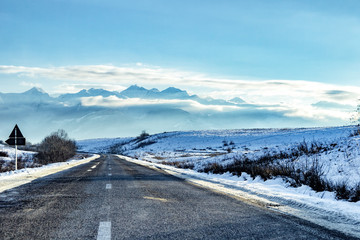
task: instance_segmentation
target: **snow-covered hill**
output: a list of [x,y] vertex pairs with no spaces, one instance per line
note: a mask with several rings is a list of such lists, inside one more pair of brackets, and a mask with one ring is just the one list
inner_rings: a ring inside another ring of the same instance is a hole
[[[117,139],[106,139],[79,141],[80,149],[93,152],[117,152],[141,160],[171,165],[183,168],[189,168],[201,172],[217,172],[221,173],[228,170],[236,161],[252,161],[262,165],[267,164],[273,166],[287,166],[300,171],[307,171],[314,167],[318,168],[321,179],[333,184],[345,184],[350,190],[360,186],[360,136],[350,136],[358,128],[353,126],[347,127],[315,128],[287,129],[261,129],[196,131],[172,132],[152,135],[141,140],[137,138]],[[293,181],[287,180],[290,184],[297,185]],[[241,175],[241,172],[233,172]]]

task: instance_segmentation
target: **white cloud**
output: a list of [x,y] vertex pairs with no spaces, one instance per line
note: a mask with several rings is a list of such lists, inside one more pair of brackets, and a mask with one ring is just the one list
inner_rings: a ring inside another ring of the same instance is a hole
[[62,83],[64,84],[59,85],[55,91],[53,92],[58,94],[63,93],[75,93],[80,91],[84,89],[89,89],[91,88],[108,90],[109,91],[122,91],[126,89],[127,87],[119,85],[95,83],[82,83],[76,84]]
[[81,98],[82,105],[87,107],[92,106],[113,107],[111,108],[123,107],[146,106],[163,106],[180,108],[180,109],[191,112],[202,111],[206,111],[227,112],[242,109],[236,106],[218,105],[205,105],[192,100],[168,99],[143,99],[135,98],[121,99],[115,96],[104,97],[100,96],[94,97],[85,97]]
[[42,86],[43,85],[39,83],[27,82],[24,81],[19,84],[26,87],[32,87],[30,88],[35,87],[41,88]]
[[[347,104],[353,103],[356,97],[360,92],[360,87],[329,84],[317,82],[285,80],[264,80],[266,81],[217,78],[208,77],[204,74],[182,71],[174,69],[147,66],[141,63],[131,67],[119,67],[111,65],[94,65],[55,67],[42,68],[38,67],[8,66],[4,65],[0,66],[0,73],[5,74],[16,74],[20,77],[27,78],[44,78],[50,81],[72,82],[85,83],[89,85],[106,86],[112,85],[115,89],[117,85],[124,86],[128,86],[135,83],[139,85],[148,86],[174,86],[183,87],[187,89],[203,89],[204,94],[209,94],[214,97],[229,98],[237,96],[246,98],[250,101],[259,102],[264,101],[268,103],[273,102],[288,101],[290,96],[294,99],[299,99],[303,102],[315,99],[319,101],[340,101]],[[330,94],[337,91],[349,93],[339,98],[339,94]]]

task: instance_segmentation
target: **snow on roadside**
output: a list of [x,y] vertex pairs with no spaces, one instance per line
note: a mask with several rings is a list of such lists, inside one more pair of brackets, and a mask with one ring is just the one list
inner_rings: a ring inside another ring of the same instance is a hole
[[189,169],[183,169],[156,163],[134,159],[126,156],[119,155],[119,157],[128,161],[145,166],[166,171],[168,173],[184,179],[194,184],[219,192],[227,194],[254,204],[287,214],[290,214],[315,223],[331,229],[337,230],[360,238],[360,202],[355,203],[351,202],[335,200],[334,193],[328,192],[316,192],[306,185],[298,188],[294,188],[287,186],[281,178],[264,181],[259,177],[254,179],[245,173],[238,177],[229,173],[221,174],[210,174],[202,173]]
[[17,187],[24,184],[28,183],[36,179],[55,173],[89,162],[94,160],[100,157],[99,155],[95,154],[90,157],[81,160],[77,159],[71,159],[66,162],[53,163],[36,168],[26,168],[15,171],[11,171],[2,173],[0,173],[0,193],[6,190]]

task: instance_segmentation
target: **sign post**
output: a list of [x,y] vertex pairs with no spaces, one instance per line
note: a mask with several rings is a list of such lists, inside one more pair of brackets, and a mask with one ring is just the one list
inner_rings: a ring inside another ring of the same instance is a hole
[[22,134],[17,124],[16,124],[13,130],[10,135],[8,140],[5,141],[6,143],[10,145],[15,146],[15,170],[17,170],[17,146],[20,145],[25,145],[26,141],[26,140]]

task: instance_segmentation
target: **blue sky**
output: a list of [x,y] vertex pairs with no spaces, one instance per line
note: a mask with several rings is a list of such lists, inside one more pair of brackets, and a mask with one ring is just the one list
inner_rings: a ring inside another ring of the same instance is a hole
[[284,104],[284,107],[301,109],[301,117],[314,115],[314,106],[328,106],[336,104],[355,106],[360,90],[360,2],[356,0],[271,0],[234,1],[224,0],[185,0],[179,1],[157,0],[146,1],[132,0],[0,0],[0,74],[1,92],[22,92],[35,85],[52,94],[77,91],[83,88],[100,87],[110,90],[121,90],[133,84],[163,89],[169,86],[175,86],[197,94],[223,98],[241,97],[254,104]]
[[214,1],[210,0],[178,1],[154,0],[150,1],[62,0],[2,0],[0,4],[0,65],[30,66],[34,67],[109,64],[120,65],[140,62],[152,65],[205,73],[213,76],[242,77],[264,79],[278,79],[301,80],[360,85],[358,78],[360,71],[360,1],[320,1],[259,0],[251,1]]

